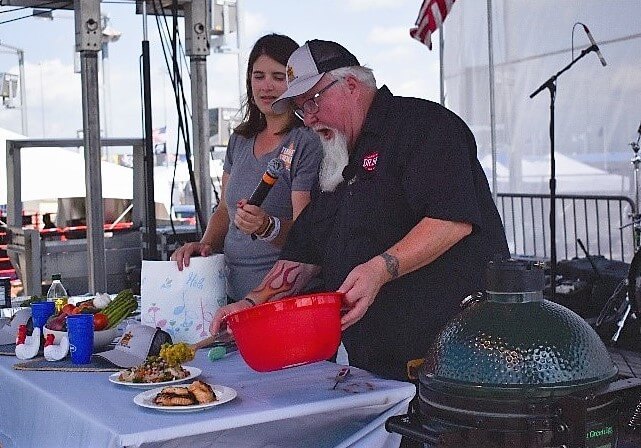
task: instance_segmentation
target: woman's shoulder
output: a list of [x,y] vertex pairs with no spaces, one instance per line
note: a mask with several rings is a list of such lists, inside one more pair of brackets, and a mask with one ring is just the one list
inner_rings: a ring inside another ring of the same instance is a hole
[[236,132],[233,132],[230,136],[228,144],[230,146],[236,146],[245,145],[253,138],[251,137],[247,137],[240,134]]
[[253,143],[250,138],[245,137],[235,132],[230,135],[230,137],[227,146],[225,156],[226,169],[229,170],[231,164],[247,156],[247,154],[253,149]]

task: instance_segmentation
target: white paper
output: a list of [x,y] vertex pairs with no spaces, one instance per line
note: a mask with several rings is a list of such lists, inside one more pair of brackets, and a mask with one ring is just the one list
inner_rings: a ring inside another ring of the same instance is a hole
[[141,278],[141,322],[146,325],[157,327],[171,334],[173,342],[195,343],[209,336],[209,326],[216,310],[226,304],[224,255],[219,254],[206,257],[195,257],[190,259],[190,265],[179,272],[176,261],[151,261],[143,260]]

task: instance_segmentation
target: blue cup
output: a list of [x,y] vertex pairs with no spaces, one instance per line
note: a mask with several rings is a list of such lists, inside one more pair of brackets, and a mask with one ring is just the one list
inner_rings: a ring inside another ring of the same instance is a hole
[[35,302],[31,304],[32,318],[34,328],[38,327],[42,330],[49,317],[53,315],[55,311],[55,302],[44,301],[42,302]]
[[94,328],[93,319],[93,314],[78,314],[74,315],[70,315],[66,317],[69,342],[70,346],[71,359],[73,364],[87,364],[91,362],[91,357],[93,349]]

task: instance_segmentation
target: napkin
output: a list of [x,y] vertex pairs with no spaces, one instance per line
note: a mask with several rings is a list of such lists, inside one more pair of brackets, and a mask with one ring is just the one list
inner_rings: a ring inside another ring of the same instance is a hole
[[23,324],[26,325],[31,316],[31,308],[27,307],[28,308],[20,308],[9,321],[0,326],[0,345],[11,344],[15,344],[19,326]]
[[226,298],[224,257],[221,253],[212,256],[191,258],[189,266],[179,272],[176,261],[153,261],[143,260],[141,278],[141,324],[159,328],[170,334],[174,343],[181,342],[196,343],[209,335],[209,325],[217,309],[226,304]]

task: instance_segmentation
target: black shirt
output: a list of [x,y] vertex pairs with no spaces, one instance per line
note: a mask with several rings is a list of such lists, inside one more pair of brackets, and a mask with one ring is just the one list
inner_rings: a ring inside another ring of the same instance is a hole
[[344,332],[343,339],[351,364],[390,378],[405,379],[406,361],[423,357],[439,330],[459,309],[459,302],[470,293],[484,289],[485,265],[497,254],[508,257],[509,253],[501,220],[492,198],[486,177],[477,159],[475,139],[467,126],[457,115],[438,104],[421,99],[396,97],[384,86],[377,92],[343,175],[345,179],[332,193],[316,192],[309,204],[293,225],[280,258],[321,266],[326,290],[337,290],[354,267],[384,252],[400,240],[424,217],[473,224],[472,233],[430,264],[384,285],[363,318]]

